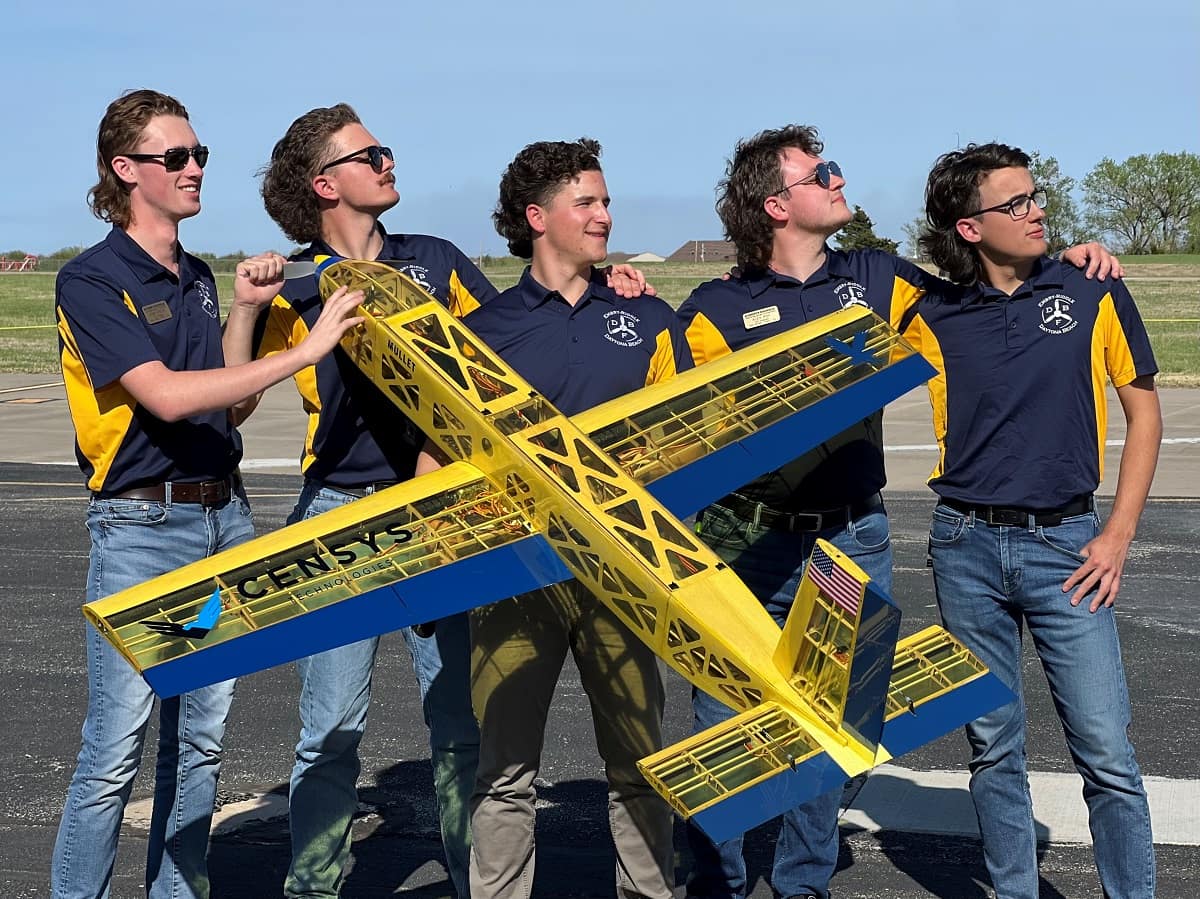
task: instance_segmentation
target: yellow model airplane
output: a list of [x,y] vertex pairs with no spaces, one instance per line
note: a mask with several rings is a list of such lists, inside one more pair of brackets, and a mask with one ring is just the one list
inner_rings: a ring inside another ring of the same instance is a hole
[[574,577],[586,585],[673,669],[741,714],[643,761],[644,775],[684,817],[693,817],[715,840],[723,840],[1012,699],[1010,693],[955,639],[936,626],[897,643],[900,611],[848,558],[821,540],[783,632],[735,574],[678,520],[825,440],[930,377],[933,369],[871,311],[855,306],[568,419],[420,287],[385,264],[326,259],[318,276],[325,296],[342,285],[364,290],[364,325],[345,336],[341,348],[455,463],[83,607],[86,615],[164,697],[401,627],[427,621]]

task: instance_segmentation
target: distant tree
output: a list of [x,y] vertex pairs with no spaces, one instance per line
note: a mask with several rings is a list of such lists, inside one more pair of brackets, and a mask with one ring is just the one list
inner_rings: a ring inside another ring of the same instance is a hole
[[920,235],[927,226],[927,220],[924,214],[919,214],[902,226],[905,239],[904,243],[906,255],[918,262],[930,262],[928,255],[919,244]]
[[1184,248],[1184,252],[1191,253],[1200,253],[1200,208],[1192,213],[1189,222],[1187,243]]
[[11,250],[0,254],[3,259],[13,261],[22,261],[28,254],[22,250]]
[[1200,208],[1200,155],[1188,152],[1172,153],[1161,152],[1152,156],[1144,154],[1133,156],[1120,164],[1106,157],[1083,179],[1084,197],[1087,205],[1086,222],[1098,233],[1113,236],[1117,249],[1132,254],[1150,254],[1180,252],[1187,246],[1194,232],[1193,218]]
[[1043,226],[1045,230],[1050,252],[1055,253],[1082,241],[1084,232],[1078,207],[1073,195],[1076,185],[1075,179],[1061,172],[1058,161],[1052,156],[1043,156],[1035,150],[1031,155],[1029,170],[1035,186],[1047,191],[1048,199]]
[[856,205],[852,219],[838,234],[837,239],[838,248],[842,250],[877,249],[894,254],[898,252],[899,245],[896,241],[877,236],[873,230],[873,222],[862,208]]

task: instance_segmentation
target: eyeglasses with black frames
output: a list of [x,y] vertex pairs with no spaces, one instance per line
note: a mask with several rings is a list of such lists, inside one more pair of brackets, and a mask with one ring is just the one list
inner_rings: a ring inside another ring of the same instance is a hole
[[1045,189],[1035,189],[1033,193],[1016,197],[1002,204],[978,210],[968,214],[963,218],[973,218],[988,212],[1006,212],[1015,220],[1023,219],[1028,215],[1031,209],[1031,204],[1035,204],[1043,211],[1046,207],[1048,198]]
[[[327,163],[319,170],[318,174],[324,174],[329,168],[349,162],[356,162],[369,164],[376,173],[382,173],[384,165],[384,158],[394,161],[393,150],[389,147],[374,145],[363,148]],[[361,156],[365,153],[366,157]]]
[[171,172],[181,171],[187,166],[189,158],[194,158],[198,166],[202,169],[206,166],[210,153],[209,147],[202,145],[197,145],[192,147],[176,147],[170,148],[161,153],[152,154],[142,153],[131,153],[119,154],[136,161],[156,161],[162,163],[166,171]]
[[813,172],[804,178],[791,183],[774,192],[772,196],[785,192],[794,187],[817,182],[823,189],[829,189],[833,177],[842,177],[843,173],[838,163],[834,161],[817,163]]

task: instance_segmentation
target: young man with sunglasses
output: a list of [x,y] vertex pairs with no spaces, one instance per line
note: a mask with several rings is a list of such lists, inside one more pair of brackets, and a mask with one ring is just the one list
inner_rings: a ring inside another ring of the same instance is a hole
[[[324,255],[383,261],[404,273],[460,317],[498,296],[496,290],[458,247],[436,236],[388,234],[378,218],[398,202],[392,150],[379,144],[347,103],[300,115],[276,145],[264,174],[262,193],[268,213],[291,239],[309,245],[291,259],[305,262]],[[337,897],[351,844],[351,823],[358,801],[359,747],[365,730],[378,637],[300,660],[302,726],[290,791],[292,862],[285,884],[286,896]],[[424,437],[344,354],[337,350],[314,368],[299,373],[295,380],[311,422],[301,460],[306,480],[290,522],[306,519],[412,477]],[[465,613],[402,632],[411,654],[430,737],[436,799],[449,876],[459,897],[469,897],[469,801],[475,780],[480,737],[469,697],[469,623]],[[230,360],[267,357],[295,344],[316,318],[321,307],[316,275],[289,281],[264,314],[262,303],[233,304],[227,324],[225,346]],[[652,291],[638,272],[625,265],[608,270],[607,278],[623,296]],[[243,416],[252,411],[256,398],[238,409]]]
[[[1129,734],[1131,713],[1113,610],[1126,560],[1156,467],[1163,422],[1153,379],[1157,369],[1147,334],[1130,293],[1119,280],[1091,280],[1046,256],[1044,193],[1033,184],[1026,153],[1002,144],[986,144],[944,154],[929,175],[926,193],[927,228],[921,245],[959,287],[937,286],[903,316],[902,331],[939,369],[929,388],[941,458],[928,483],[939,496],[929,538],[937,600],[944,623],[1018,696],[1013,702],[968,724],[971,782],[988,871],[998,897],[1036,899],[1039,889],[1036,836],[1026,770],[1025,719],[1021,680],[1022,630],[1027,627],[1040,658],[1073,761],[1082,778],[1103,894],[1116,899],[1155,895],[1155,863],[1148,804]],[[1093,497],[1102,477],[1107,414],[1105,380],[1114,384],[1127,424],[1112,515],[1101,529]]]
[[[496,297],[496,290],[457,246],[437,237],[388,233],[378,219],[398,202],[392,149],[381,145],[345,103],[311,110],[295,120],[275,146],[261,185],[266,210],[290,239],[307,246],[291,258],[297,262],[328,256],[384,261],[412,279],[459,316]],[[378,637],[299,660],[301,729],[290,788],[291,865],[284,885],[287,897],[338,897],[352,842],[352,820],[358,806],[359,747],[365,730]],[[289,523],[309,518],[413,477],[424,436],[339,349],[297,376],[295,382],[310,422],[301,460],[305,481]],[[431,629],[404,628],[429,730],[436,799],[448,870],[458,896],[468,896],[469,798],[474,782],[479,738],[468,695],[469,629],[465,613],[442,619]],[[316,321],[323,307],[316,275],[286,281],[277,297],[232,305],[225,330],[226,356],[232,361],[271,357],[292,347]],[[238,413],[247,416],[258,399],[242,404]]]
[[[609,788],[609,822],[616,853],[616,896],[620,899],[669,899],[673,894],[672,812],[638,772],[637,760],[660,749],[664,693],[657,658],[612,612],[577,581],[573,580],[475,610],[471,615],[473,704],[482,730],[479,769],[472,807],[471,891],[475,899],[529,899],[534,881],[536,788],[548,712],[567,652],[574,657],[588,701]],[[538,142],[525,147],[505,169],[493,220],[513,255],[532,260],[518,284],[467,317],[465,323],[564,414],[570,415],[662,380],[692,365],[682,330],[671,308],[654,297],[626,298],[607,285],[595,266],[605,259],[612,221],[598,142],[585,138],[575,141]]]
[[[727,235],[738,248],[739,275],[699,286],[679,310],[697,365],[851,305],[864,305],[891,322],[938,280],[910,262],[880,251],[837,251],[826,242],[853,218],[841,189],[846,183],[838,163],[821,159],[823,146],[814,127],[790,125],[739,142],[719,188],[717,208]],[[726,496],[697,515],[697,532],[741,577],[782,627],[817,537],[828,540],[852,558],[884,591],[892,590],[892,558],[887,515],[880,492],[885,483],[881,410],[801,457]],[[783,817],[770,880],[781,897],[825,897],[837,862],[839,790],[804,803]],[[697,899],[740,899],[748,890],[741,838],[714,845],[702,831],[689,825],[687,833],[695,864],[688,882],[688,896]],[[696,732],[734,715],[726,705],[696,689],[692,692]],[[1093,245],[1068,251],[1072,259],[1083,259],[1089,251],[1107,261],[1103,248]]]
[[[91,602],[252,538],[250,511],[238,471],[242,443],[227,408],[315,363],[360,319],[351,317],[362,295],[340,293],[330,303],[306,341],[276,358],[230,367],[224,365],[215,282],[207,264],[184,251],[178,239],[179,222],[198,213],[208,149],[199,143],[181,103],[159,92],[140,89],[113,100],[99,126],[96,161],[99,179],[88,195],[93,213],[114,226],[106,239],[63,266],[56,283],[56,309],[63,373],[76,439],[76,454],[91,494],[87,520],[91,541],[86,597]],[[52,859],[51,895],[56,899],[109,896],[123,811],[139,768],[154,696],[146,682],[95,628],[86,632],[89,699],[78,762],[70,785]],[[209,896],[206,851],[221,759],[221,743],[234,688],[232,680],[161,702],[154,798],[145,884],[150,899]],[[234,295],[242,302],[276,292],[283,258],[263,256],[238,265]]]

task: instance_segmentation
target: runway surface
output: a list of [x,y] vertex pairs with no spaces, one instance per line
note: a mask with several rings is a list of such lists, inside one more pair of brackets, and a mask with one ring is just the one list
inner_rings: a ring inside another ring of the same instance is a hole
[[[86,561],[85,494],[71,456],[65,404],[55,379],[4,375],[0,380],[0,696],[4,709],[0,788],[0,896],[16,899],[45,895],[50,850],[78,743],[86,696],[80,605]],[[1200,892],[1200,765],[1193,748],[1200,726],[1196,602],[1200,595],[1200,501],[1195,498],[1200,462],[1200,391],[1171,391],[1163,395],[1168,425],[1163,467],[1128,564],[1117,612],[1134,710],[1134,741],[1150,789],[1158,850],[1160,898],[1191,899]],[[844,818],[836,897],[984,897],[983,865],[963,770],[967,754],[963,737],[956,733],[876,771]],[[346,897],[448,896],[434,813],[426,733],[404,642],[392,635],[381,649],[363,761],[353,867],[343,893]],[[294,669],[287,666],[242,679],[229,725],[219,819],[209,858],[216,899],[278,897],[289,854],[284,796],[298,726]],[[579,679],[568,662],[547,734],[540,790],[537,895],[549,897],[611,896],[613,876],[602,772]],[[1036,663],[1031,657],[1026,666],[1030,727],[1029,764],[1042,847],[1043,898],[1098,895],[1079,788]],[[896,560],[896,597],[903,610],[905,635],[936,621],[931,577],[924,563],[930,496],[921,483],[932,462],[923,396],[912,393],[889,409],[887,431],[892,484],[887,494]],[[260,533],[280,526],[299,489],[299,477],[289,473],[303,425],[294,393],[282,386],[268,396],[267,413],[246,429],[248,485]],[[140,895],[150,781],[144,764],[126,820],[114,889],[116,899]],[[767,882],[775,828],[767,825],[746,840],[754,899],[772,896]],[[668,740],[682,737],[690,725],[687,684],[668,673]],[[677,832],[679,896],[689,861],[681,832]],[[1115,456],[1109,466],[1109,494],[1116,477]]]

